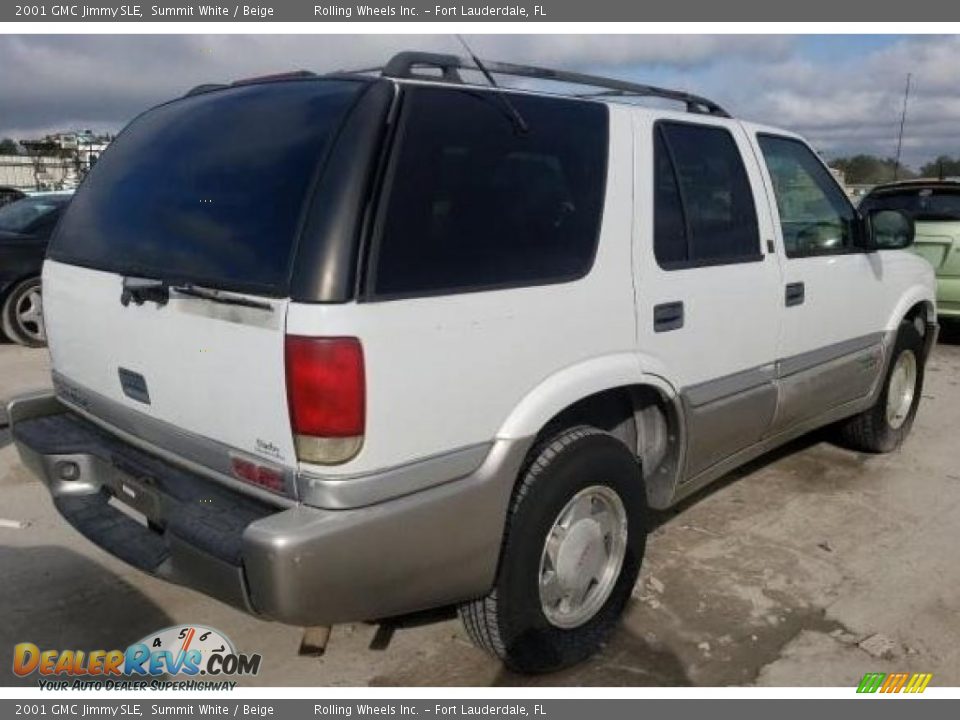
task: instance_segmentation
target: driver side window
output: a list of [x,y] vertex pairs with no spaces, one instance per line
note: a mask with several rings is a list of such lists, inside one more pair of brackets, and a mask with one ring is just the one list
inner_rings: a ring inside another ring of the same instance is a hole
[[758,139],[774,188],[787,257],[791,258],[837,254],[855,251],[856,212],[819,159],[804,143],[793,139],[761,134]]

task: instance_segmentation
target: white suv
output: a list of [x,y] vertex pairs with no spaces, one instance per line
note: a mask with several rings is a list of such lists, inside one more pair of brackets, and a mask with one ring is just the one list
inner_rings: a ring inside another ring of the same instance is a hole
[[[184,584],[268,618],[307,627],[361,620],[393,621],[423,610],[457,606],[472,638],[517,670],[545,672],[584,659],[607,637],[627,602],[644,554],[647,507],[665,508],[743,463],[818,426],[837,422],[841,438],[863,451],[889,451],[907,435],[919,402],[925,361],[937,332],[932,268],[901,249],[913,241],[910,221],[894,211],[861,218],[809,145],[791,133],[741,122],[705,98],[602,78],[492,62],[487,72],[582,88],[573,95],[470,85],[461,76],[472,64],[452,56],[403,52],[377,73],[297,74],[203,87],[140,115],[111,145],[78,192],[52,242],[42,276],[55,394],[14,401],[9,411],[22,460],[48,484],[58,511],[89,540],[147,572]],[[635,97],[680,101],[681,111],[639,107]]]

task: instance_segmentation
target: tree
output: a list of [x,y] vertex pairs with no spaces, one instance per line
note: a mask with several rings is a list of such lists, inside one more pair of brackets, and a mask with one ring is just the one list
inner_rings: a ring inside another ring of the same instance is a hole
[[915,177],[915,173],[902,165],[895,174],[896,162],[891,158],[881,158],[871,155],[859,154],[854,156],[837,158],[829,163],[832,167],[842,170],[847,184],[875,184],[892,181],[896,173],[897,179],[906,179]]
[[7,137],[0,140],[0,155],[15,155],[20,153],[20,147],[17,142],[10,138]]
[[960,157],[955,158],[947,155],[940,155],[934,160],[924,165],[920,169],[920,176],[925,177],[935,178],[944,177],[955,177],[960,176]]

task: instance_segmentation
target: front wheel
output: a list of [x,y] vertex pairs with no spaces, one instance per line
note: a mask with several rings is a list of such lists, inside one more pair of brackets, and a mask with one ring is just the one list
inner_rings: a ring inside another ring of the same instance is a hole
[[845,444],[863,452],[884,453],[889,452],[899,447],[910,432],[918,407],[922,392],[924,373],[924,343],[922,335],[914,323],[902,322],[899,328],[891,359],[878,400],[872,407],[848,420],[839,428]]
[[627,603],[638,574],[644,551],[646,504],[639,464],[633,453],[614,436],[592,427],[580,426],[562,432],[536,448],[511,503],[500,565],[493,590],[485,597],[460,605],[460,616],[471,639],[483,649],[501,659],[509,668],[522,672],[548,672],[585,660],[609,637]]
[[12,341],[28,347],[40,347],[46,344],[46,338],[42,307],[41,282],[39,278],[30,278],[16,285],[4,301],[0,313],[0,320],[4,334]]

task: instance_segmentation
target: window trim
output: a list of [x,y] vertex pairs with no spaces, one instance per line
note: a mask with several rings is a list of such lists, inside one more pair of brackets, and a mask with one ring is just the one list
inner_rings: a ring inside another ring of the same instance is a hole
[[[651,165],[654,181],[654,194],[652,199],[653,237],[652,247],[655,261],[660,269],[669,272],[679,270],[742,264],[764,261],[766,256],[763,247],[758,208],[754,192],[754,186],[750,179],[745,160],[733,132],[726,125],[670,119],[657,119],[653,125],[653,147],[654,155]],[[662,262],[656,255],[656,214],[657,210],[656,195],[656,136],[661,137],[667,152],[679,197],[684,220],[688,258],[691,253],[691,229],[686,209],[687,201],[677,170],[674,151],[667,135],[661,128],[666,125],[679,125],[698,128],[716,129],[726,133],[732,141],[743,170],[756,223],[756,253],[751,253],[724,257]]]
[[398,173],[399,160],[411,121],[411,105],[407,96],[422,90],[427,91],[469,94],[473,95],[501,93],[521,97],[529,97],[528,93],[505,91],[501,89],[473,88],[424,87],[418,84],[398,83],[398,110],[395,131],[390,139],[382,178],[375,192],[372,207],[373,220],[364,243],[366,253],[362,260],[362,277],[357,298],[359,303],[441,297],[573,283],[591,274],[596,264],[606,211],[611,150],[609,109],[605,103],[559,97],[550,99],[568,103],[588,103],[602,108],[605,125],[605,150],[601,167],[602,181],[600,206],[596,230],[588,261],[581,272],[522,281],[510,281],[401,292],[378,292],[376,288],[380,252],[385,232],[387,210]]
[[[760,157],[763,161],[763,169],[770,181],[770,187],[773,194],[774,205],[771,210],[776,209],[776,225],[780,233],[784,255],[788,260],[863,254],[869,251],[862,246],[862,234],[863,218],[857,207],[853,204],[842,187],[819,154],[804,140],[800,138],[771,132],[756,132],[756,136]],[[762,138],[786,141],[799,145],[806,149],[824,169],[831,182],[853,212],[853,221],[851,245],[838,250],[810,251],[788,251],[785,241],[779,203],[776,197],[776,190],[772,181],[772,177],[763,148],[760,142]]]

